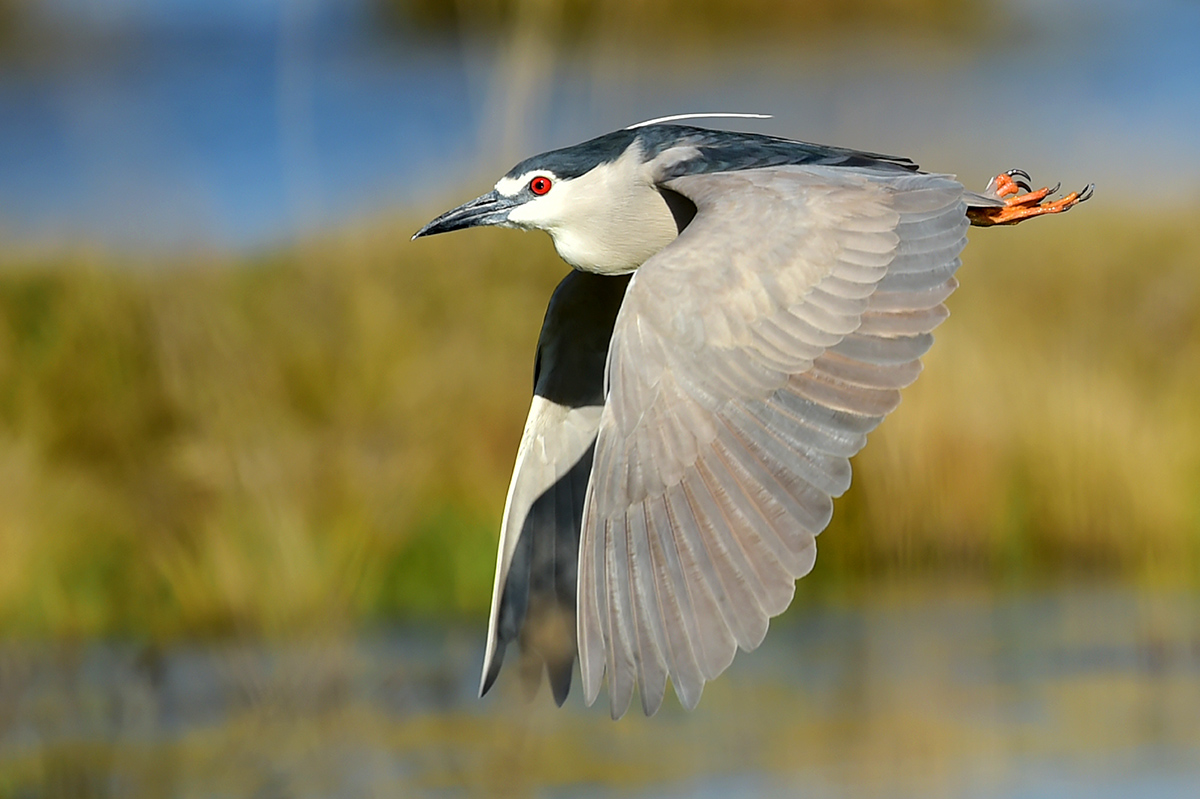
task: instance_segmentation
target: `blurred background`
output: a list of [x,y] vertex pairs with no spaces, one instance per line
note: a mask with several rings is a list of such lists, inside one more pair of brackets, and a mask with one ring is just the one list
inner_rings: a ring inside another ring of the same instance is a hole
[[[1200,768],[1200,11],[1190,0],[0,0],[0,797],[748,796],[1167,797],[1194,795]],[[774,113],[733,127],[902,155],[980,189],[992,174],[1019,165],[1040,184],[1097,185],[1096,199],[1069,215],[1009,229],[973,230],[957,292],[921,378],[855,461],[855,481],[820,540],[819,563],[757,653],[741,655],[689,715],[671,697],[658,717],[612,721],[574,695],[557,711],[545,690],[529,705],[508,671],[486,700],[475,699],[501,507],[529,399],[534,344],[549,293],[565,271],[545,236],[483,230],[409,243],[423,221],[488,189],[517,159],[653,117],[696,110]]]

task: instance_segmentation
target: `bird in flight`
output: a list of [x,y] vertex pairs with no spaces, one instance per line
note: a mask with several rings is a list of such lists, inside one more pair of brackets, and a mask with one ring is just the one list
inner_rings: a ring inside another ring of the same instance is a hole
[[566,699],[577,657],[586,702],[594,703],[606,675],[613,719],[625,714],[636,688],[647,716],[659,709],[669,678],[682,705],[695,708],[705,683],[727,669],[738,649],[754,650],[815,563],[816,537],[832,518],[833,500],[851,484],[850,460],[916,377],[952,293],[968,226],[1008,225],[1069,209],[1092,196],[1093,185],[1052,201],[1056,188],[1035,190],[1020,169],[999,174],[978,194],[948,175],[921,172],[909,159],[748,133],[709,130],[668,117],[524,159],[497,182],[493,190],[434,219],[412,238],[485,225],[546,230],[571,270],[551,297],[536,349],[533,396],[504,510],[480,694],[494,685],[510,642],[519,644],[521,678],[535,692],[544,671],[558,705]]

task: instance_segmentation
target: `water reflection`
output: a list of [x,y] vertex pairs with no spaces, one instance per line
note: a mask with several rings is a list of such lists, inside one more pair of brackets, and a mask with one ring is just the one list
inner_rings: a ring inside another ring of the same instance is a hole
[[510,674],[502,678],[495,697],[475,699],[482,630],[427,628],[302,643],[179,645],[157,650],[122,644],[63,647],[5,646],[0,656],[0,792],[7,796],[213,796],[308,797],[514,795],[561,796],[980,796],[1187,796],[1200,775],[1200,599],[1193,595],[1075,587],[1021,595],[940,586],[895,590],[841,603],[804,603],[773,629],[759,653],[740,656],[728,674],[708,687],[698,711],[688,714],[670,698],[659,716],[611,723],[604,708],[585,709],[576,692],[560,712],[545,695],[527,706]]

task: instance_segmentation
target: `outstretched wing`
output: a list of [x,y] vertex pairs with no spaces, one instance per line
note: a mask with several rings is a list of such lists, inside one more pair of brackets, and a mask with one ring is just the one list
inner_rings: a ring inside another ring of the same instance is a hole
[[813,568],[816,536],[832,517],[832,501],[850,485],[849,458],[863,447],[866,435],[899,403],[899,389],[916,378],[934,327],[943,320],[967,226],[963,187],[952,178],[882,169],[792,165],[668,178],[662,185],[692,200],[698,214],[676,240],[646,262],[635,275],[618,315],[609,354],[607,404],[603,407],[580,543],[578,641],[586,700],[592,703],[607,672],[613,717],[623,715],[638,685],[647,715],[659,708],[669,675],[681,702],[690,709],[697,703],[704,684],[729,666],[738,646],[749,651],[763,640],[769,620],[789,605],[797,579]]
[[562,280],[552,296],[539,338],[535,363],[534,396],[517,457],[503,518],[480,694],[486,693],[499,675],[507,645],[516,640],[521,648],[521,674],[531,693],[536,690],[545,664],[554,698],[560,706],[568,694],[576,651],[576,575],[581,519],[603,399],[603,371],[614,321],[630,276],[612,277],[572,271]]

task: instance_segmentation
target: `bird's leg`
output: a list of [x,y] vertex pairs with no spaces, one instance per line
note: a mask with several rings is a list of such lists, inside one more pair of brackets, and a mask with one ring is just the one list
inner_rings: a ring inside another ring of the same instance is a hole
[[1090,198],[1094,190],[1094,184],[1089,184],[1081,191],[1073,192],[1058,200],[1043,202],[1048,196],[1058,191],[1059,186],[1033,191],[1029,175],[1021,170],[1014,169],[996,176],[989,182],[984,194],[1004,200],[1005,205],[996,207],[968,207],[967,214],[972,225],[980,226],[1011,225],[1036,216],[1061,213]]

